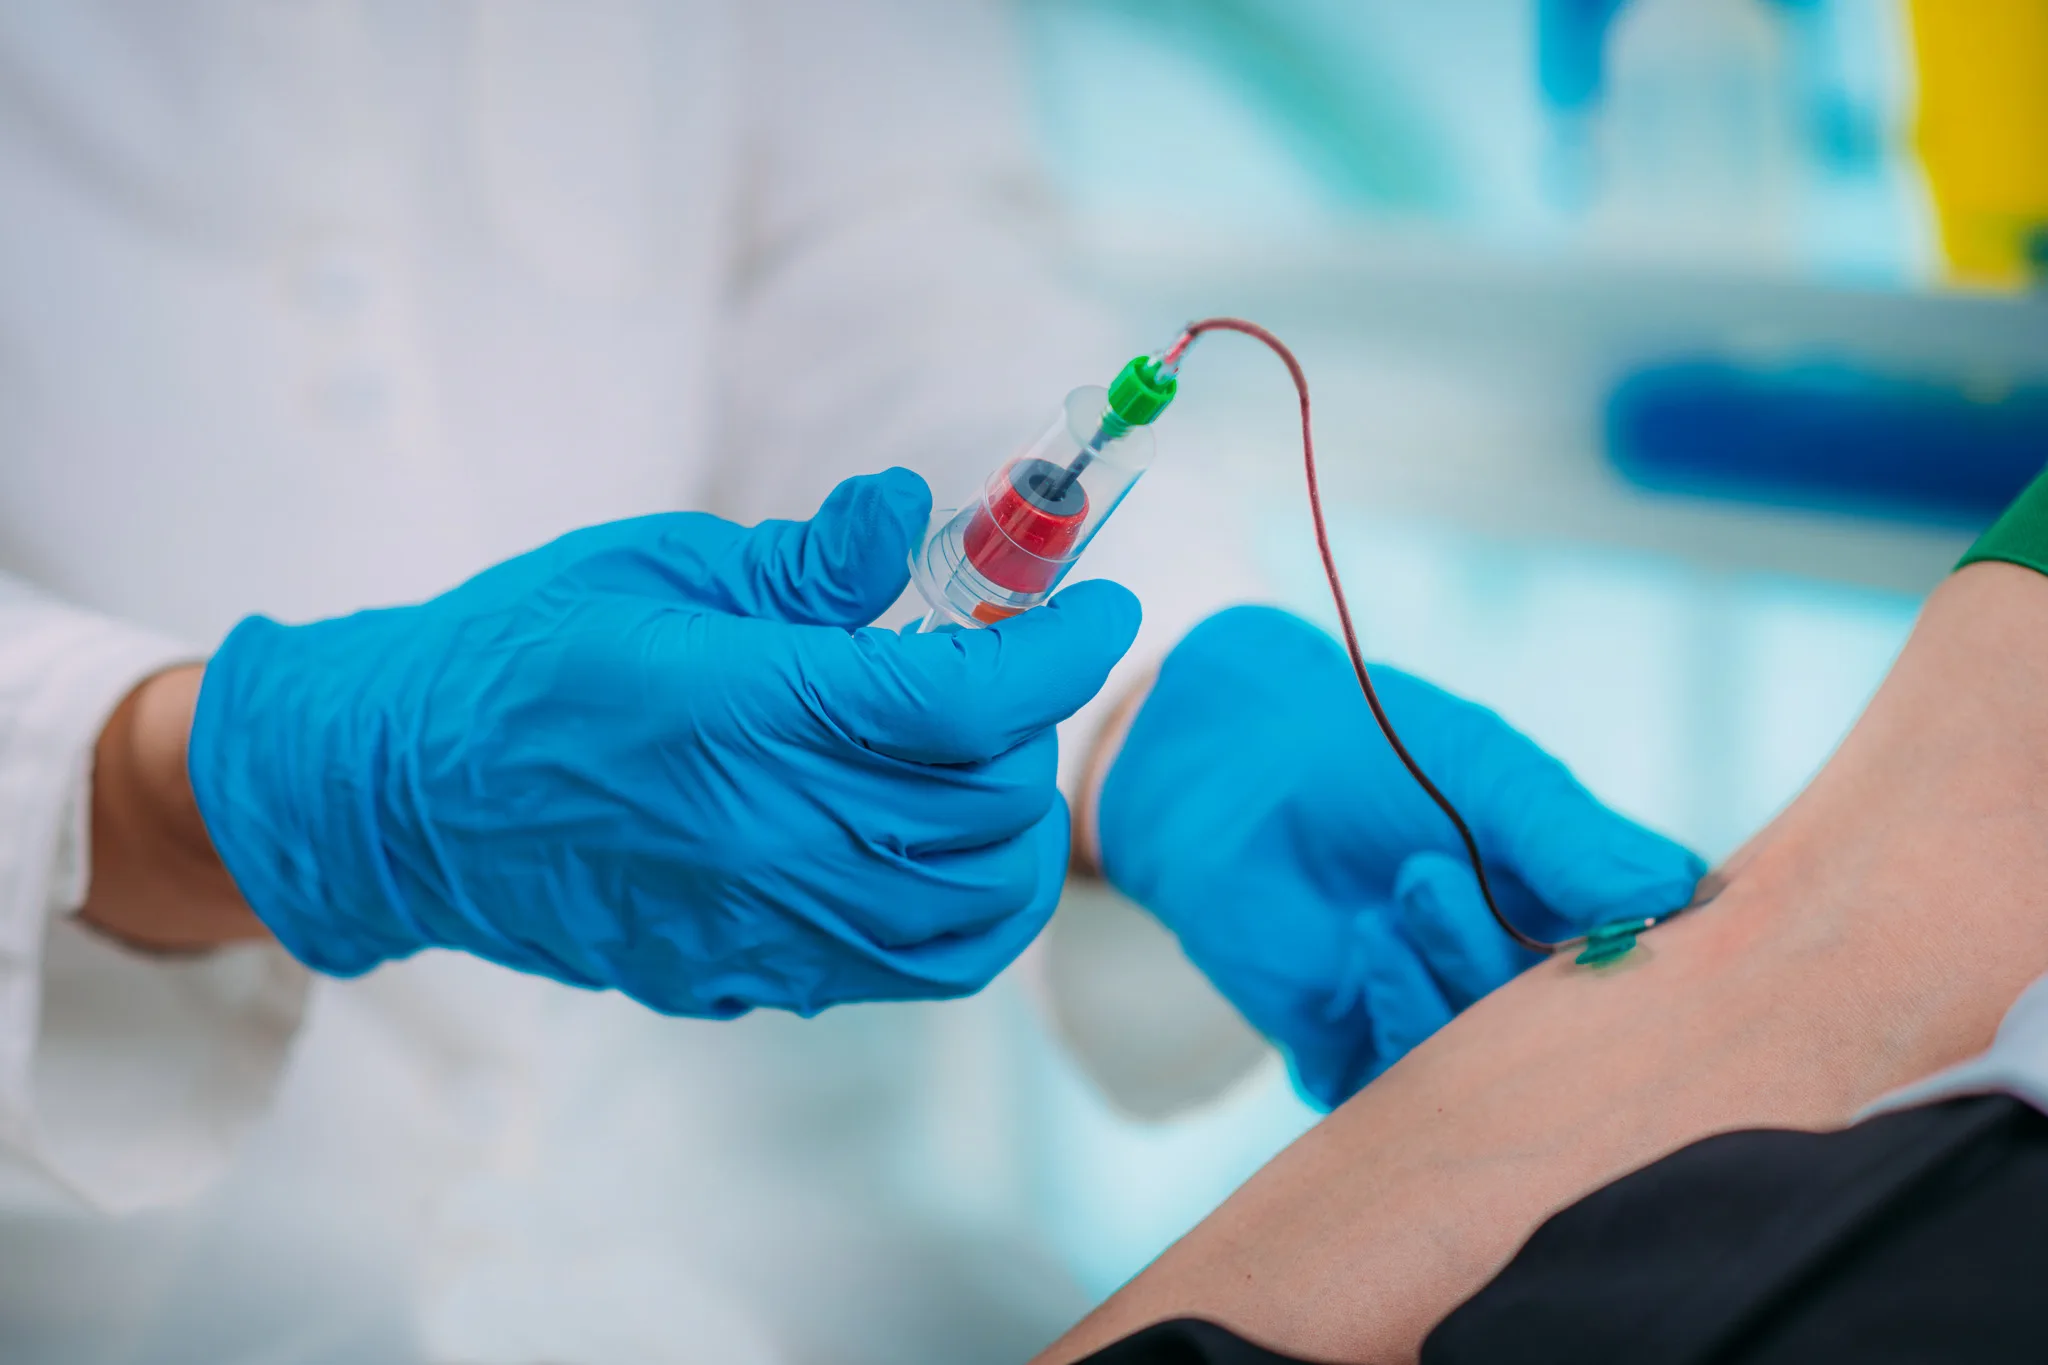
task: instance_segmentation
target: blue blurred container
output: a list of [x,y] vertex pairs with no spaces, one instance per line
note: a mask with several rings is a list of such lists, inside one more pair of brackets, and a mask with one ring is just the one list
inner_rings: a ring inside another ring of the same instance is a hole
[[1978,386],[1888,375],[1842,363],[1812,362],[1776,367],[1748,367],[1716,359],[1688,359],[1648,366],[1629,374],[1613,389],[1605,409],[1605,439],[1610,458],[1630,480],[1653,489],[1955,524],[1988,524],[2048,462],[2048,385]]

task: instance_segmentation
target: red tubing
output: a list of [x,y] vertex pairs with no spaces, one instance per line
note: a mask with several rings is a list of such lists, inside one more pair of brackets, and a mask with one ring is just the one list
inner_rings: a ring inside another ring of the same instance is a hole
[[1485,904],[1503,931],[1525,948],[1548,954],[1564,945],[1546,942],[1525,934],[1506,918],[1495,897],[1473,832],[1447,796],[1427,776],[1399,738],[1376,693],[1362,653],[1329,540],[1319,488],[1313,443],[1309,390],[1304,371],[1290,349],[1269,330],[1251,321],[1230,317],[1213,317],[1194,322],[1185,329],[1184,340],[1169,348],[1169,355],[1182,350],[1195,337],[1209,331],[1233,331],[1252,337],[1270,348],[1286,366],[1299,397],[1304,467],[1316,541],[1341,626],[1344,642],[1359,684],[1381,732],[1411,777],[1451,822],[1464,847]]

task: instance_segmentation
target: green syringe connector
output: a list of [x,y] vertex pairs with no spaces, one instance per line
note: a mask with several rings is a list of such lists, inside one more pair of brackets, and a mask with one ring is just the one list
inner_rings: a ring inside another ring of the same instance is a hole
[[1576,964],[1597,967],[1617,961],[1629,953],[1635,947],[1639,935],[1650,926],[1651,921],[1643,918],[1614,921],[1597,926],[1587,934],[1582,951],[1575,959]]
[[1128,428],[1150,424],[1171,404],[1177,392],[1177,377],[1161,376],[1159,362],[1148,356],[1137,356],[1126,364],[1108,388],[1108,413]]

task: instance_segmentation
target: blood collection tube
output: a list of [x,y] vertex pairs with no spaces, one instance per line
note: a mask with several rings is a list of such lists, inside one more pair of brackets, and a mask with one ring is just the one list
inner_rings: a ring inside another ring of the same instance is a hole
[[912,580],[930,608],[919,630],[981,628],[1045,602],[1148,465],[1155,451],[1151,424],[1173,399],[1178,383],[1153,357],[1140,357],[1127,364],[1108,389],[1087,385],[1068,394],[1060,418],[1030,446],[995,471],[969,506],[935,513],[929,532],[911,556]]

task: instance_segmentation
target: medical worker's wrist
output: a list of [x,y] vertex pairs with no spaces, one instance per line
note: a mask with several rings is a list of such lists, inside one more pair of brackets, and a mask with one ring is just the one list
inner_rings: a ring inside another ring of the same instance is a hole
[[1120,754],[1131,727],[1158,677],[1157,665],[1153,665],[1117,699],[1092,737],[1073,811],[1073,870],[1097,877],[1107,877],[1100,821],[1101,795],[1110,772]]
[[244,901],[211,845],[187,776],[187,746],[203,668],[189,664],[158,673],[137,686],[108,719],[95,748],[92,787],[91,880],[79,917],[100,930],[137,948],[163,952],[194,951],[265,936],[265,929]]
[[324,975],[350,977],[437,943],[405,907],[424,903],[418,879],[391,859],[375,794],[388,776],[389,736],[402,725],[380,711],[376,696],[352,684],[354,660],[378,657],[403,642],[417,608],[399,608],[288,626],[261,616],[247,617],[229,633],[208,663],[191,717],[188,773],[197,810],[221,863],[250,908],[280,945],[304,965]]

